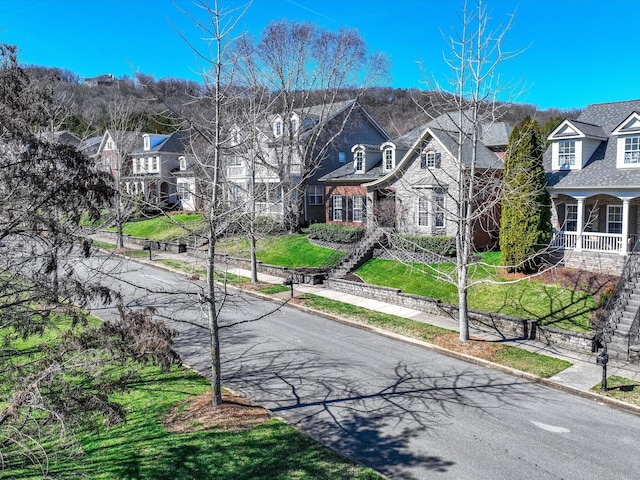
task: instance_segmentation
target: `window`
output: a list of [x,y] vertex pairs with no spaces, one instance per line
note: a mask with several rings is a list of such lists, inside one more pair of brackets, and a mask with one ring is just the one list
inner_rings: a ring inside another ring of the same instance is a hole
[[421,169],[434,168],[439,168],[440,158],[440,154],[433,151],[430,151],[421,153]]
[[344,212],[344,196],[340,195],[332,195],[331,198],[331,218],[333,221],[340,222],[344,221],[343,210]]
[[343,164],[346,163],[346,152],[339,152],[339,156],[338,157],[339,163]]
[[633,137],[625,138],[624,153],[624,164],[635,164],[640,163],[640,137]]
[[324,204],[324,187],[316,185],[311,185],[307,187],[307,205],[320,205]]
[[440,193],[436,193],[434,196],[434,226],[437,228],[441,228],[445,226],[444,221],[444,217],[445,199],[444,194]]
[[423,197],[419,197],[418,200],[417,218],[417,222],[418,226],[424,227],[429,226],[428,211],[428,202],[427,198]]
[[185,171],[187,169],[187,165],[186,158],[182,156],[180,157],[179,158],[179,168],[181,171]]
[[621,205],[607,205],[607,233],[616,234],[622,234],[622,224],[623,220],[622,207]]
[[292,117],[290,121],[290,124],[291,132],[296,132],[298,129],[298,120],[296,117]]
[[362,150],[357,150],[354,155],[354,167],[356,172],[363,173],[365,164],[364,161],[364,151]]
[[567,167],[575,165],[575,141],[571,140],[566,141],[560,141],[558,145],[558,163],[560,167]]
[[144,150],[149,150],[150,148],[150,139],[149,135],[144,135],[143,140],[144,138]]
[[577,231],[578,207],[576,204],[567,204],[565,208],[565,231],[573,232]]
[[159,170],[159,161],[157,156],[153,156],[155,157],[149,157],[148,161],[149,163],[149,172],[158,172]]
[[365,196],[352,196],[352,221],[356,223],[360,223],[364,221],[365,203]]
[[192,198],[192,192],[191,192],[189,184],[185,182],[179,182],[177,185],[177,191],[178,197],[182,200],[186,202],[191,202]]
[[394,166],[394,152],[392,148],[386,148],[384,151],[384,171],[389,171],[393,170]]
[[274,134],[276,137],[280,137],[282,134],[282,122],[281,120],[277,120],[274,124]]

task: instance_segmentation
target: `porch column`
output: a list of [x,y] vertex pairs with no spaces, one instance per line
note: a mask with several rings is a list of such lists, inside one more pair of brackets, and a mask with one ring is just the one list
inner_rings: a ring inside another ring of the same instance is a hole
[[582,239],[584,228],[584,198],[577,198],[577,229],[576,233],[577,237],[576,240],[576,244],[575,251],[581,251],[583,243]]
[[629,227],[629,198],[623,199],[622,220],[622,243],[621,247],[620,254],[626,256],[628,253]]

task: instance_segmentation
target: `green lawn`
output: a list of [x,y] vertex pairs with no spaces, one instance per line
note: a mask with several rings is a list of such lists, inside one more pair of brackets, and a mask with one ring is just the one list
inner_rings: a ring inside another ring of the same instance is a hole
[[640,406],[640,381],[637,381],[618,376],[612,376],[607,378],[607,392],[601,392],[601,382],[594,386],[591,390],[598,393],[602,393],[607,396],[629,403]]
[[[127,222],[123,227],[123,232],[128,235],[145,238],[154,241],[170,241],[189,236],[192,230],[199,232],[203,230],[203,215],[195,213],[184,213],[167,216],[160,216],[148,219],[131,222]],[[116,227],[111,227],[109,231],[116,231]]]
[[[346,253],[310,244],[305,234],[296,234],[265,237],[258,241],[257,250],[257,260],[270,265],[276,265],[291,268],[313,268],[324,267],[337,264]],[[248,239],[243,238],[236,238],[220,241],[217,245],[216,250],[221,253],[247,258],[250,252]]]
[[[81,457],[65,452],[49,458],[49,478],[144,479],[204,479],[229,480],[244,479],[328,479],[343,478],[371,480],[380,478],[375,472],[347,460],[281,421],[273,419],[244,431],[231,431],[218,427],[173,433],[166,429],[163,423],[164,416],[174,406],[196,395],[210,391],[210,383],[192,371],[177,366],[164,374],[157,366],[139,367],[140,378],[132,384],[127,392],[112,395],[123,407],[126,417],[124,423],[108,428],[98,418],[92,426],[76,429],[75,433],[84,453]],[[11,353],[16,362],[21,358],[20,352],[44,341],[51,342],[70,325],[63,319],[58,319],[58,325],[46,337],[34,336],[26,340],[12,343],[19,351]],[[42,471],[26,470],[24,466],[8,463],[9,456],[0,464],[0,478],[42,479]],[[0,388],[0,407],[7,392]],[[193,422],[194,427],[202,426]]]
[[[470,289],[468,299],[470,308],[509,315],[538,321],[545,325],[581,332],[590,332],[590,317],[595,305],[593,297],[585,293],[569,289],[546,285],[537,282],[526,280],[515,283],[506,283],[494,267],[476,267],[471,273],[473,279],[491,279],[503,284],[479,284]],[[438,280],[433,274],[425,273],[424,265],[417,264],[409,265],[396,261],[380,259],[372,259],[355,272],[368,283],[400,289],[404,292],[438,299],[450,304],[458,304],[457,290],[454,285]],[[482,257],[488,264],[495,265],[497,252]],[[453,265],[433,266],[448,271],[453,270]]]

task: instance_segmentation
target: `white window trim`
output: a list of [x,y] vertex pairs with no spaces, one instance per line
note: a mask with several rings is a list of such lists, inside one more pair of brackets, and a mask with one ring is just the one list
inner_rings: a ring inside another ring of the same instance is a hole
[[[352,223],[362,223],[364,220],[365,214],[364,216],[366,205],[366,201],[364,196],[360,195],[353,195],[352,198]],[[359,219],[356,219],[356,211],[360,212],[359,213]],[[357,203],[359,206],[359,208],[356,208]]]
[[[606,229],[606,233],[617,234],[621,234],[623,229],[623,224],[624,220],[623,215],[623,205],[607,205]],[[610,228],[610,224],[615,224],[620,225],[620,232],[612,232]],[[620,221],[614,221],[610,219],[614,214],[613,209],[620,210],[615,215],[620,217]]]
[[[565,204],[565,213],[563,229],[568,232],[577,232],[578,227],[577,223],[578,217],[578,204]],[[569,221],[575,222],[576,226],[575,230],[570,230],[568,229]],[[570,209],[572,208],[575,207],[575,218],[570,218],[569,213]]]
[[[562,140],[558,141],[558,156],[557,158],[558,164],[561,169],[571,169],[576,167],[577,161],[577,155],[576,140],[571,139],[569,140]],[[570,157],[571,154],[567,153],[561,153],[561,147],[568,149],[573,148],[573,162],[569,161],[568,163],[561,161],[561,157],[571,158]]]
[[[335,195],[332,201],[333,216],[332,214],[333,221],[340,222],[344,222],[345,220],[343,217],[343,199],[345,199],[345,195]],[[337,211],[340,215],[335,215]]]
[[[640,143],[640,135],[635,134],[631,135],[621,136],[617,138],[617,151],[616,160],[617,168],[622,168],[629,169],[640,168],[640,159],[635,163],[626,162],[626,143],[627,139],[632,139],[637,138]],[[640,152],[638,155],[640,156]]]
[[[386,147],[383,151],[383,171],[388,172],[392,171],[395,167],[395,148],[391,147]],[[386,157],[390,152],[390,158]]]
[[[363,149],[359,149],[354,152],[354,171],[357,173],[364,173],[366,169],[365,168],[365,152]],[[360,169],[358,165],[358,164],[360,158]]]
[[[416,216],[416,225],[420,228],[424,228],[429,227],[431,223],[429,218],[430,204],[428,198],[423,196],[417,197]],[[420,223],[421,218],[423,219],[427,222],[423,224]],[[421,208],[421,203],[422,205],[425,208]],[[421,217],[421,212],[423,215]]]
[[[444,193],[434,193],[433,198],[433,222],[434,228],[438,229],[442,229],[446,228],[446,198]],[[443,223],[439,224],[438,219],[439,215],[442,215],[442,222]],[[438,200],[440,198],[442,199],[442,204],[440,208]]]

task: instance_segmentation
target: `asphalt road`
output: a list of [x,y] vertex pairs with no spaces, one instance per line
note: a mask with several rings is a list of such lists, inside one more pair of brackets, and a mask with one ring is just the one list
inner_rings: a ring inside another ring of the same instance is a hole
[[[232,291],[221,312],[221,340],[223,385],[240,392],[271,410],[274,414],[348,456],[394,479],[632,479],[640,478],[640,417],[427,350],[286,306],[278,309],[271,303]],[[204,317],[195,299],[200,286],[187,282],[185,277],[138,264],[119,264],[117,275],[128,283],[112,280],[109,285],[121,291],[126,303],[132,306],[153,305],[166,318],[203,322]],[[182,331],[175,343],[185,363],[207,374],[209,353],[207,331],[194,326],[175,324]],[[107,318],[114,313],[110,308],[95,308],[95,313]]]

